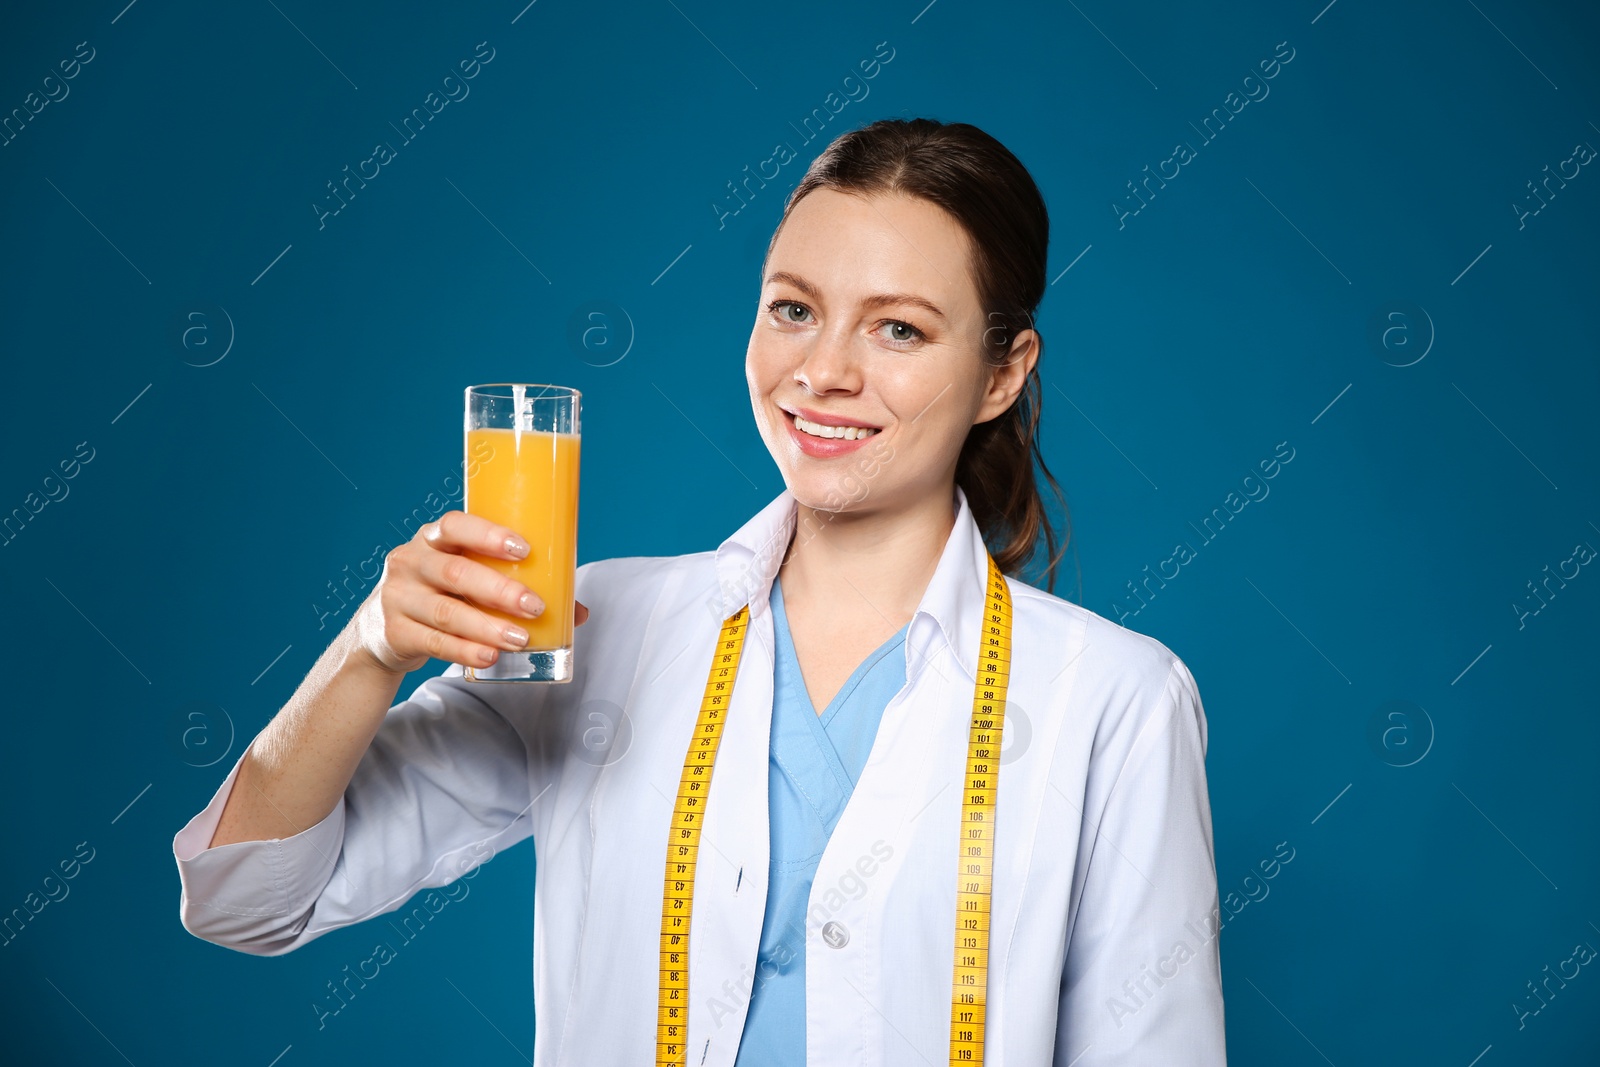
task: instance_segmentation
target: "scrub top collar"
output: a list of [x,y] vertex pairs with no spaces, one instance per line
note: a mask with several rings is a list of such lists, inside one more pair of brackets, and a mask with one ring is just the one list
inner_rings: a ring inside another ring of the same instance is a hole
[[[939,670],[935,658],[941,645],[948,649],[971,685],[976,684],[977,653],[988,582],[988,551],[962,488],[954,486],[955,521],[933,575],[906,632],[907,678],[927,668]],[[788,487],[723,542],[714,553],[719,586],[706,606],[721,622],[748,602],[753,621],[769,609],[770,590],[796,526],[797,502]]]

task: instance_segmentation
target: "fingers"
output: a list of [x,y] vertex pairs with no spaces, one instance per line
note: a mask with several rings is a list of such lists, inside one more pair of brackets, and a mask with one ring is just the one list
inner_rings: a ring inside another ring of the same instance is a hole
[[[465,665],[490,665],[498,658],[499,650],[506,646],[498,640],[487,643],[480,643],[419,622],[412,618],[401,616],[392,621],[391,626],[400,642],[433,658]],[[521,649],[520,643],[514,647]]]
[[535,618],[545,610],[545,602],[525,585],[485,564],[465,556],[440,551],[422,553],[418,562],[419,576],[423,584],[435,590],[473,603],[479,606],[504,612],[509,615]]
[[589,611],[585,605],[578,601],[574,601],[575,609],[574,625],[581,625],[586,622],[589,616]]
[[[385,663],[392,661],[408,669],[430,657],[471,666],[493,664],[500,651],[521,651],[528,644],[528,626],[497,617],[493,612],[520,619],[538,618],[547,608],[541,596],[485,562],[484,558],[514,560],[527,557],[529,547],[514,530],[466,512],[450,511],[420,529],[414,540],[391,551],[373,614],[380,632],[371,641]],[[588,620],[587,606],[574,602],[574,623],[580,625]]]
[[530,548],[516,531],[480,516],[457,510],[444,512],[438,520],[424,525],[418,532],[418,537],[435,550],[452,553],[467,551],[497,558],[516,560],[527,556]]

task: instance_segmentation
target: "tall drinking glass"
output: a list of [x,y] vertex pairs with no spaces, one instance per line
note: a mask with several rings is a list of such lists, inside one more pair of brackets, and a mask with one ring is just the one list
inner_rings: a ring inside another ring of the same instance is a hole
[[544,612],[534,620],[489,610],[494,617],[517,624],[530,634],[523,651],[501,651],[496,662],[488,667],[465,667],[465,678],[474,681],[520,681],[569,682],[573,676],[574,599],[579,471],[581,393],[568,387],[535,384],[491,384],[466,388],[464,510],[510,528],[528,542],[530,553],[519,561],[470,556],[526,585],[546,603]]

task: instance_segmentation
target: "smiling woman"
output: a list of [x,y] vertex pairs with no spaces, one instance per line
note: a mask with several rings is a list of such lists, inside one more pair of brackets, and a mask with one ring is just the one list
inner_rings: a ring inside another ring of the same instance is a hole
[[[1062,499],[1037,445],[1041,392],[1037,363],[1044,346],[1033,319],[1044,290],[1049,215],[1026,168],[1002,144],[972,126],[923,120],[879,122],[838,139],[818,158],[792,194],[768,248],[764,302],[779,329],[817,335],[824,283],[835,290],[836,312],[882,315],[874,322],[860,321],[883,350],[912,352],[918,380],[945,387],[905,416],[907,429],[959,379],[992,378],[987,393],[971,405],[958,393],[918,432],[956,442],[959,454],[928,458],[954,464],[954,475],[987,538],[1002,538],[997,561],[1006,572],[1028,562],[1042,536],[1050,588],[1059,562],[1055,533],[1035,486],[1034,464]],[[758,322],[749,357],[752,375],[769,370],[796,346],[765,338]],[[835,322],[819,343],[837,348],[845,325]],[[901,270],[906,285],[884,285],[889,262]],[[770,450],[775,445],[758,398],[755,408]],[[954,419],[969,433],[942,433]],[[883,395],[863,402],[885,404]]]
[[[1103,1067],[1134,1063],[1225,1064],[1220,965],[1215,937],[1185,956],[1182,973],[1130,1018],[1105,1013],[1133,964],[1165,958],[1218,903],[1205,769],[1206,721],[1194,676],[1168,648],[1018,577],[1041,554],[1051,582],[1061,554],[1035,474],[1061,495],[1039,452],[1039,302],[1044,292],[1049,217],[1034,179],[1008,149],[973,125],[921,119],[879,121],[836,138],[791,193],[763,264],[744,366],[753,417],[787,488],[711,551],[590,561],[578,569],[574,677],[565,685],[483,686],[463,676],[517,642],[488,621],[538,595],[468,555],[513,559],[528,549],[517,531],[449,510],[387,556],[382,578],[286,706],[247,749],[209,804],[174,838],[187,929],[245,952],[279,955],[335,929],[385,913],[527,837],[535,842],[535,1065],[637,1063],[738,1067],[1017,1063]],[[401,677],[433,655],[452,665],[391,708]],[[595,735],[594,708],[621,709],[615,748]]]

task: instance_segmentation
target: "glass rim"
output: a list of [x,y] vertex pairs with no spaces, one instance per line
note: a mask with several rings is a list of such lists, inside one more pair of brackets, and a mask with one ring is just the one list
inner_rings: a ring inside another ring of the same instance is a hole
[[577,388],[543,383],[519,383],[501,382],[467,386],[464,391],[467,396],[477,395],[498,398],[512,399],[514,394],[489,392],[489,390],[521,388],[525,390],[542,390],[541,395],[522,398],[528,400],[581,398],[582,394]]

